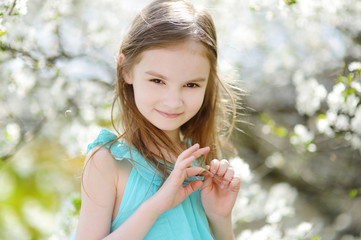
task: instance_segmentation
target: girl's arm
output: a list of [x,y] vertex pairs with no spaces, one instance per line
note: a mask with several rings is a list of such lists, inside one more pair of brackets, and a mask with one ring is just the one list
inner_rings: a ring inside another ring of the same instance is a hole
[[209,223],[209,225],[211,228],[214,239],[220,239],[234,240],[235,238],[233,231],[232,220],[230,217],[229,218],[219,219],[214,219],[212,220],[208,219]]
[[215,239],[227,240],[231,240],[235,239],[232,227],[232,210],[236,200],[240,187],[240,178],[234,175],[234,170],[229,167],[228,161],[224,160],[219,161],[215,159],[211,163],[209,169],[212,173],[226,179],[223,181],[218,180],[218,178],[214,178],[212,174],[208,173],[205,177],[205,181],[201,193],[202,203],[208,218]]
[[233,229],[231,217],[227,217],[229,218],[212,219],[214,220],[208,219],[212,232],[213,235],[216,240],[220,239],[223,240],[234,240],[235,238],[233,231]]
[[[109,234],[111,222],[117,194],[121,197],[124,191],[125,184],[130,172],[129,168],[125,166],[126,161],[115,161],[106,148],[101,148],[94,154],[95,149],[89,152],[85,161],[81,189],[82,201],[78,225],[76,233],[76,239],[100,239]],[[117,193],[117,190],[121,190],[123,188],[123,192]],[[118,184],[124,185],[120,187]]]
[[120,226],[113,232],[109,235],[113,209],[116,195],[116,188],[113,184],[113,188],[106,186],[111,186],[117,178],[116,167],[112,168],[112,164],[103,164],[103,162],[111,162],[109,158],[112,158],[109,153],[99,151],[106,156],[101,156],[96,153],[93,157],[92,161],[96,164],[101,162],[101,167],[89,165],[84,175],[84,183],[85,189],[90,196],[95,196],[95,198],[89,198],[86,193],[82,192],[82,208],[80,216],[77,234],[77,239],[143,239],[157,218],[165,211],[178,205],[187,197],[202,186],[203,182],[199,180],[194,181],[183,187],[183,183],[186,178],[195,176],[200,173],[203,169],[198,167],[189,167],[194,159],[209,152],[209,147],[199,149],[198,143],[183,152],[178,158],[171,174],[159,190],[151,197],[147,200]]
[[180,154],[170,175],[159,190],[151,197],[142,204],[122,225],[107,237],[104,239],[143,239],[157,218],[164,212],[178,205],[187,197],[202,186],[203,182],[200,180],[193,181],[187,185],[183,187],[183,183],[186,178],[195,176],[204,170],[203,168],[197,167],[190,167],[192,162],[197,158],[209,152],[209,147],[201,148],[200,149],[197,143]]

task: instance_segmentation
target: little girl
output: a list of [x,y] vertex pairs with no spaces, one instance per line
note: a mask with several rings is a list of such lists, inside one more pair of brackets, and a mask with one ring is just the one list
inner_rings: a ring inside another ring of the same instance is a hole
[[[76,239],[212,239],[234,239],[232,228],[231,214],[240,186],[240,178],[236,176],[226,160],[218,160],[221,156],[221,136],[225,129],[231,131],[231,126],[225,124],[227,101],[234,104],[234,100],[226,86],[217,75],[217,48],[215,27],[209,14],[184,0],[155,0],[145,7],[134,20],[130,30],[120,49],[117,70],[116,98],[113,103],[112,113],[116,102],[120,102],[121,122],[122,129],[117,131],[118,135],[103,129],[96,140],[88,146],[88,153],[85,163],[82,182],[82,203]],[[112,114],[113,128],[117,128]]]

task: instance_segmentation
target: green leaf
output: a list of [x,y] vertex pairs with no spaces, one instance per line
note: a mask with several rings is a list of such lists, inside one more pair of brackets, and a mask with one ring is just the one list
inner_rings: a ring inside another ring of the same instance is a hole
[[351,73],[350,72],[347,76],[347,83],[350,85],[352,83],[353,79],[353,77]]
[[77,214],[80,210],[81,204],[81,199],[76,197],[72,199],[73,206],[75,207],[76,211]]
[[281,137],[285,137],[287,134],[287,129],[283,127],[277,127],[274,129],[274,133],[278,136]]
[[262,113],[260,116],[260,120],[264,123],[268,123],[271,119],[269,115],[265,113]]
[[12,136],[11,138],[11,133],[10,135],[8,131],[5,132],[5,137],[7,140],[11,140]]
[[326,119],[326,115],[324,114],[319,114],[318,117],[318,119]]
[[284,0],[284,2],[288,5],[296,4],[297,1],[295,0]]
[[343,95],[345,99],[345,101],[347,100],[348,96],[352,95],[357,93],[357,90],[353,88],[347,88],[343,91]]
[[352,189],[351,191],[350,189],[349,196],[351,199],[355,198],[358,194],[358,190],[356,189]]

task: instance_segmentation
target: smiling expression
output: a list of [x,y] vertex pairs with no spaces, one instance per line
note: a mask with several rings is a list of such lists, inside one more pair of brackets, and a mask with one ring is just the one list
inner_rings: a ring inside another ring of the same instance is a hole
[[134,95],[137,108],[143,116],[155,126],[165,132],[170,138],[174,140],[179,137],[179,131],[181,126],[197,114],[202,105],[210,71],[210,65],[205,53],[205,49],[202,44],[194,40],[188,40],[183,42],[159,48],[154,48],[143,52],[141,56],[141,60],[135,65],[129,74],[124,74],[125,81],[129,84],[133,84]]

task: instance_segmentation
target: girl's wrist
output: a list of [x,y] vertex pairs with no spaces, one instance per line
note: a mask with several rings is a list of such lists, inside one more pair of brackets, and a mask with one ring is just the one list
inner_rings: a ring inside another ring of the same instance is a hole
[[206,215],[209,221],[216,222],[231,222],[232,220],[232,212],[225,214],[218,214],[212,211],[206,211]]
[[154,212],[157,216],[158,217],[166,211],[168,209],[166,209],[164,204],[162,204],[162,200],[161,202],[157,197],[158,194],[157,193],[152,196],[146,201],[150,208],[152,208]]
[[223,217],[215,216],[207,216],[208,220],[211,224],[225,225],[229,225],[228,224],[232,225],[232,217],[230,216]]

